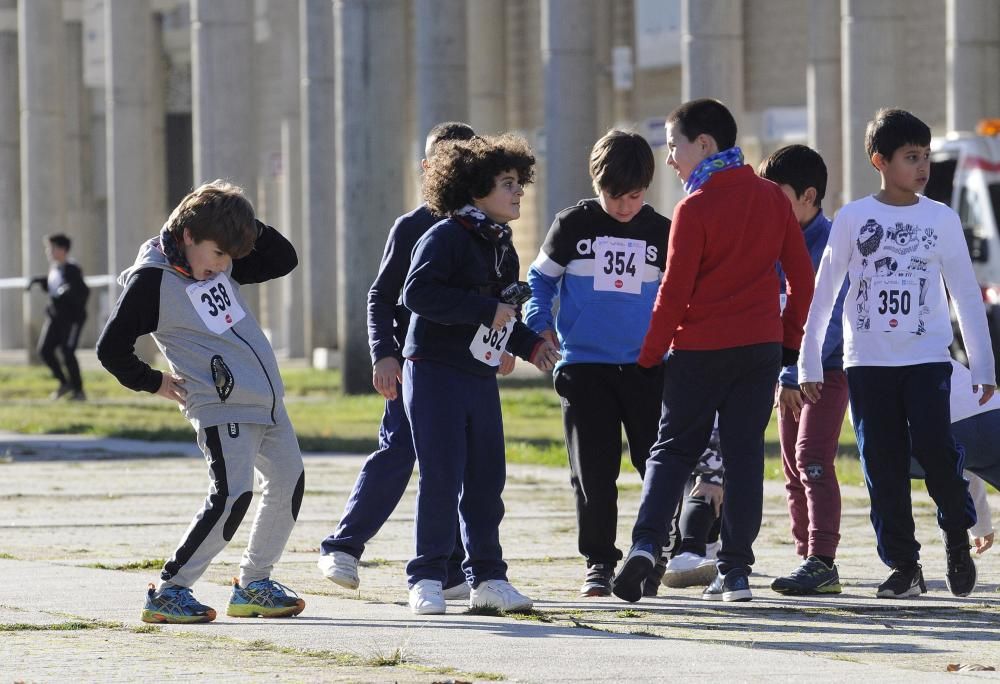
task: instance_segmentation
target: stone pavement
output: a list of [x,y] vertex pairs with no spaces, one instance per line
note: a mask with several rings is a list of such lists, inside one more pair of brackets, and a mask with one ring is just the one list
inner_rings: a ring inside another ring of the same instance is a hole
[[[767,588],[772,577],[795,566],[780,483],[767,482],[764,526],[755,548],[754,601],[743,605],[701,602],[698,589],[662,590],[659,597],[628,605],[616,599],[579,599],[583,563],[575,554],[575,517],[565,469],[511,466],[505,498],[508,512],[501,532],[512,583],[537,600],[535,613],[520,618],[467,615],[461,603],[450,603],[448,615],[416,617],[406,607],[404,564],[412,550],[412,491],[365,553],[360,592],[345,592],[321,577],[315,565],[318,544],[335,525],[362,459],[358,455],[307,455],[306,495],[300,519],[275,578],[299,590],[308,603],[304,614],[288,620],[238,620],[224,616],[230,583],[246,540],[247,524],[195,588],[198,599],[217,608],[220,617],[211,625],[149,626],[138,621],[146,583],[154,580],[206,493],[205,465],[191,443],[165,444],[67,437],[0,435],[0,681],[124,681],[151,679],[270,681],[662,681],[666,679],[734,681],[940,681],[949,664],[1000,666],[1000,550],[991,550],[979,561],[980,584],[971,598],[953,598],[943,585],[944,558],[927,495],[917,494],[915,508],[930,592],[919,599],[898,602],[873,599],[874,588],[887,572],[876,559],[864,490],[846,487],[839,568],[846,585],[842,596],[801,599],[782,598]],[[619,538],[625,547],[640,488],[632,473],[623,477]],[[995,672],[968,672],[957,677],[999,679]]]

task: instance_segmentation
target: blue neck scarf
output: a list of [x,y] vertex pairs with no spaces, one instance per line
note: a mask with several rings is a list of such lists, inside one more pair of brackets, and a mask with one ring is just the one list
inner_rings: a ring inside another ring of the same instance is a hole
[[721,171],[742,166],[744,162],[742,150],[736,146],[710,156],[701,161],[692,172],[684,185],[685,190],[689,195],[698,189],[714,174]]
[[469,204],[454,212],[453,217],[469,229],[495,245],[509,243],[511,238],[512,232],[508,225],[495,223],[482,211],[473,205]]

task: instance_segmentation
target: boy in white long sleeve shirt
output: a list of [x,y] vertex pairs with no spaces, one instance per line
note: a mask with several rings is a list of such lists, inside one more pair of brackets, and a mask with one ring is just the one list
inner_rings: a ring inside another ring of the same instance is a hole
[[910,450],[927,473],[927,488],[938,507],[938,523],[944,533],[947,551],[947,584],[953,595],[967,596],[975,586],[976,570],[970,555],[967,531],[977,521],[963,473],[963,458],[951,436],[949,397],[952,370],[948,348],[953,338],[945,284],[950,292],[971,364],[973,388],[982,388],[982,402],[989,400],[995,388],[994,367],[984,310],[958,216],[946,206],[919,195],[929,179],[930,128],[908,111],[880,110],[866,130],[866,152],[883,179],[881,192],[845,205],[837,215],[818,271],[815,293],[806,325],[799,368],[801,390],[807,399],[816,402],[822,389],[821,347],[834,301],[846,274],[851,284],[844,307],[844,365],[847,373],[853,421],[871,501],[871,515],[880,557],[893,571],[877,589],[877,596],[888,599],[915,596],[926,591],[914,531],[909,485]]

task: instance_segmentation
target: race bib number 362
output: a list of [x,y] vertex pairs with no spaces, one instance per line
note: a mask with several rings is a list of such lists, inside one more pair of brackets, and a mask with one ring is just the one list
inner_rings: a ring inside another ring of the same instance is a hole
[[594,290],[637,294],[641,293],[642,281],[645,268],[646,241],[601,236],[594,241]]
[[223,333],[245,317],[245,313],[235,296],[235,290],[225,273],[220,273],[211,279],[193,283],[185,289],[191,302],[199,316],[211,332],[218,334]]
[[506,324],[499,332],[484,325],[480,325],[474,336],[469,348],[474,358],[490,366],[496,366],[500,364],[502,354],[505,349],[512,327]]

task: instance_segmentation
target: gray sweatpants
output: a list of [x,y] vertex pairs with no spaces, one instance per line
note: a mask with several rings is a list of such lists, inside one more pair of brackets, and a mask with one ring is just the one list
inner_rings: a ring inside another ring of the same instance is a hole
[[254,473],[261,493],[247,548],[242,557],[239,581],[241,585],[269,577],[285,546],[298,514],[304,490],[304,473],[302,457],[294,431],[283,405],[279,404],[275,411],[276,425],[230,423],[199,429],[197,439],[208,463],[211,482],[207,499],[187,530],[173,556],[165,565],[161,574],[161,587],[168,584],[190,587],[200,578],[212,560],[231,540],[250,506],[253,496]]

